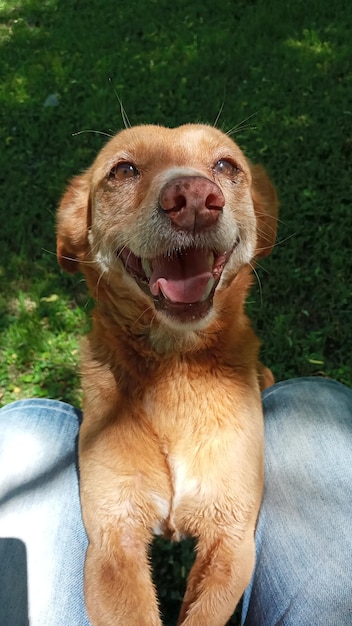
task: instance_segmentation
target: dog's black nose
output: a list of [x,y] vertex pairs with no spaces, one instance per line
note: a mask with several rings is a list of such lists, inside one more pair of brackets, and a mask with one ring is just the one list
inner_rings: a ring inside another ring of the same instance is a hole
[[214,225],[216,222],[225,204],[225,198],[220,188],[213,182],[206,178],[199,176],[184,176],[172,180],[165,185],[161,191],[159,201],[161,209],[166,212],[172,222],[178,229],[194,233],[198,233]]

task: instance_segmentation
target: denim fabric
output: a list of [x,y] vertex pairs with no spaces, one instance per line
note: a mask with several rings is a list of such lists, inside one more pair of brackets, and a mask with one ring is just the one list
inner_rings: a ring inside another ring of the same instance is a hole
[[[277,384],[263,394],[266,435],[266,470],[265,491],[256,533],[257,563],[252,582],[245,595],[243,606],[243,623],[247,626],[347,626],[352,624],[352,390],[332,381],[321,379],[299,379]],[[81,415],[69,405],[55,401],[38,399],[15,402],[0,410],[0,626],[89,626],[83,599],[83,570],[87,540],[81,518],[78,489],[77,436]]]
[[83,597],[83,568],[87,541],[81,518],[78,488],[76,443],[80,414],[67,404],[54,401],[37,399],[16,402],[0,409],[0,626],[90,626],[85,611]]
[[310,378],[293,380],[278,384],[266,390],[263,396],[265,416],[265,491],[256,533],[257,563],[252,583],[245,595],[243,607],[244,626],[351,626],[352,620],[352,390],[331,380]]

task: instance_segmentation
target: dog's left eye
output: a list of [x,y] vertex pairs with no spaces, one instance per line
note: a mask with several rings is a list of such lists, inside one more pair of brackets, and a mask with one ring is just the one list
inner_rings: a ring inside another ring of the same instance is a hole
[[230,160],[224,159],[219,159],[214,165],[212,169],[217,174],[221,174],[226,176],[230,178],[234,178],[238,172],[239,170],[237,166],[232,162]]
[[110,172],[109,177],[111,179],[115,179],[121,181],[129,179],[136,177],[139,173],[137,169],[133,163],[129,162],[120,162],[113,167]]

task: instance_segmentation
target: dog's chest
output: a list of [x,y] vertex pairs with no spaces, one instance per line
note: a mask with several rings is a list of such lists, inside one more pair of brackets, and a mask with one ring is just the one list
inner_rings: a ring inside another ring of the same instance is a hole
[[167,475],[169,487],[168,493],[160,493],[157,488],[150,494],[158,511],[158,518],[153,529],[155,534],[160,534],[178,541],[187,531],[188,519],[197,516],[211,515],[212,506],[216,507],[221,495],[223,481],[233,474],[233,454],[228,454],[234,434],[233,429],[224,418],[227,408],[220,398],[203,388],[203,393],[187,384],[176,393],[170,392],[162,403],[155,391],[146,394],[144,401],[144,410],[157,438],[164,465],[164,470]]
[[189,471],[187,455],[188,442],[190,438],[189,425],[182,424],[184,411],[180,410],[180,407],[170,402],[170,397],[161,403],[154,390],[145,394],[143,408],[148,420],[152,427],[153,433],[157,436],[159,448],[164,464],[164,470],[168,477],[169,488],[168,493],[162,494],[154,491],[151,495],[160,516],[153,530],[155,535],[163,535],[176,540],[180,539],[180,532],[177,528],[175,517],[175,512],[184,498],[190,496],[197,491],[197,481]]
[[184,500],[192,497],[192,493],[196,494],[198,488],[197,481],[193,478],[187,476],[187,470],[186,466],[181,459],[173,458],[169,455],[165,455],[170,483],[170,492],[167,498],[155,493],[151,495],[156,505],[160,516],[153,528],[153,534],[160,535],[172,540],[178,541],[184,537],[185,531],[178,518],[178,509]]

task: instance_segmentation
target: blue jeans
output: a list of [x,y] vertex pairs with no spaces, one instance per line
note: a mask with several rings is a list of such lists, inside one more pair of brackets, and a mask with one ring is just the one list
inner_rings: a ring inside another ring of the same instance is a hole
[[[257,560],[253,579],[244,596],[242,622],[246,626],[347,626],[352,624],[352,390],[330,380],[318,379],[297,379],[274,385],[263,394],[266,430],[266,469],[265,490],[256,533]],[[83,569],[87,540],[80,514],[76,443],[81,414],[65,403],[48,400],[26,400],[13,403],[0,410],[0,626],[89,626],[83,599]]]

